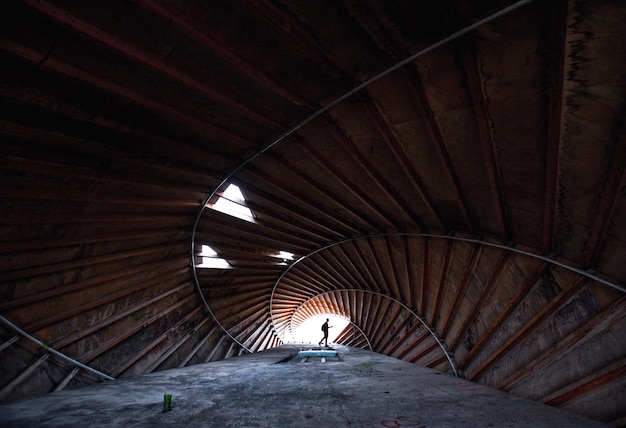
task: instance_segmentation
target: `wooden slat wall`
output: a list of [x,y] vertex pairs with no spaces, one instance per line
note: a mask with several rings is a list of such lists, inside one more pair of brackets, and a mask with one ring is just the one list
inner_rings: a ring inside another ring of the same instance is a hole
[[[0,19],[0,314],[46,344],[106,374],[121,377],[216,360],[273,347],[309,316],[333,312],[350,318],[352,325],[338,336],[341,343],[360,346],[443,371],[455,368],[468,379],[619,425],[624,422],[624,286],[626,282],[625,135],[623,121],[626,92],[626,5],[620,1],[570,0],[530,3],[426,54],[352,94],[360,84],[454,32],[512,3],[507,0],[423,2],[388,0],[320,2],[268,0],[236,1],[113,0],[86,5],[80,0],[12,0]],[[4,401],[99,381],[97,376],[37,347],[3,324],[0,330],[0,399]],[[202,206],[217,199],[231,182],[240,187],[256,220],[248,223]],[[200,257],[190,251],[208,244],[231,264],[231,269],[193,269]],[[275,258],[277,251],[293,252],[293,261]]]

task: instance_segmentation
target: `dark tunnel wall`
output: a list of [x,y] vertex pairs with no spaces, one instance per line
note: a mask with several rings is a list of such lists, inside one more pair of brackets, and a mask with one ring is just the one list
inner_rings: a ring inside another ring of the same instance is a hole
[[[0,402],[116,378],[212,361],[278,346],[310,315],[339,314],[353,322],[339,336],[338,343],[366,348],[620,426],[626,424],[625,256],[626,218],[624,113],[626,106],[626,3],[617,0],[528,2],[451,0],[427,3],[408,1],[215,1],[125,0],[86,4],[80,0],[9,1],[0,15],[0,197]],[[254,221],[246,221],[211,209],[231,183],[239,185]],[[210,245],[230,266],[218,269],[201,268],[203,245]],[[427,53],[422,50],[465,27],[467,32]],[[412,55],[414,60],[375,81],[369,80]],[[488,17],[494,18],[475,28],[467,27]],[[52,348],[76,361],[63,360]],[[36,346],[24,333],[44,343]]]

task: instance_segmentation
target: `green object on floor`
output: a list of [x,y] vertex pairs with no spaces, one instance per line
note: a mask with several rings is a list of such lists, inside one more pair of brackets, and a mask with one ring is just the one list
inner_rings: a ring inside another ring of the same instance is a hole
[[171,411],[171,406],[172,394],[166,394],[168,393],[164,394],[164,407],[163,411],[166,412]]

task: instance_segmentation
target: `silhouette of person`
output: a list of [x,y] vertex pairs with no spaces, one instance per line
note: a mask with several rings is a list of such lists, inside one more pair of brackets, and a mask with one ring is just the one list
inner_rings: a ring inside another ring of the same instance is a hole
[[322,324],[321,329],[323,332],[323,337],[320,341],[319,344],[321,347],[322,342],[325,342],[325,346],[328,347],[328,329],[333,327],[328,325],[329,319],[326,319],[326,322]]

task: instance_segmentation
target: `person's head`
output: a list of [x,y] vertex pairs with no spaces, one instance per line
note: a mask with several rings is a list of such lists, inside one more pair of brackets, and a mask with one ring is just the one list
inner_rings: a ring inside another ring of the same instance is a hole
[[327,318],[326,321],[327,322],[330,320]]

